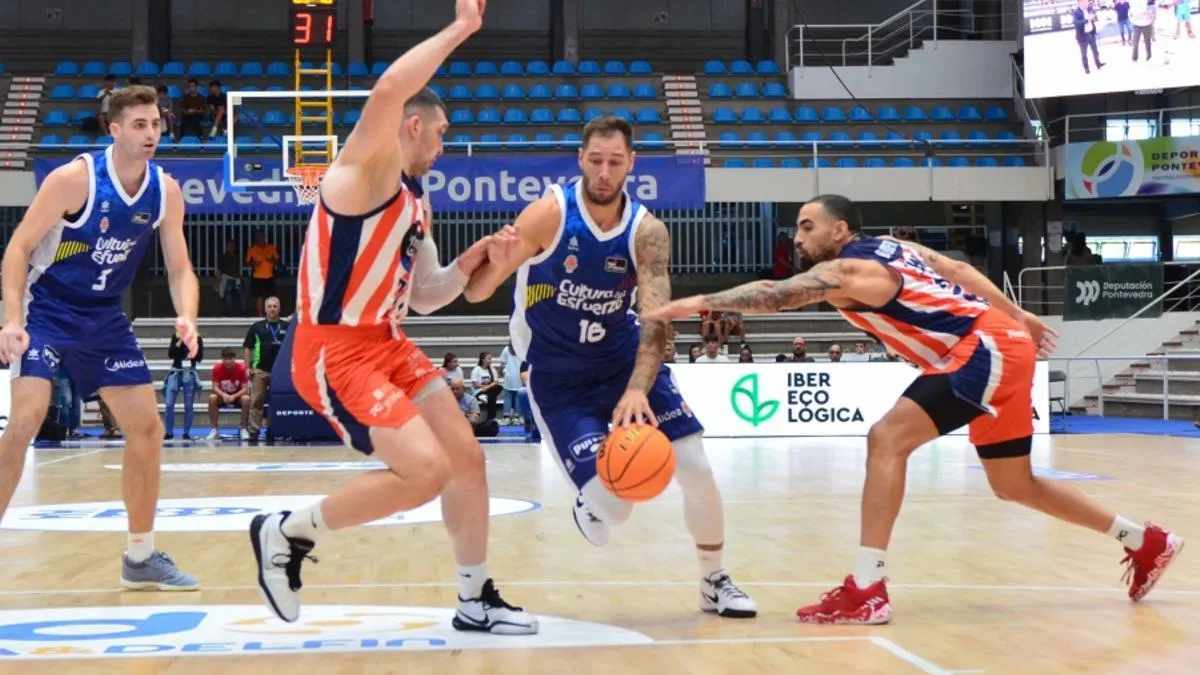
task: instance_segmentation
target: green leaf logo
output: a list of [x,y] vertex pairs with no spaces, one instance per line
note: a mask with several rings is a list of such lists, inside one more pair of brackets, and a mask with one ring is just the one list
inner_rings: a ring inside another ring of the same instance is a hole
[[756,427],[770,419],[778,410],[779,402],[775,400],[759,401],[759,381],[757,373],[750,373],[736,381],[731,391],[730,402],[733,412],[740,418]]

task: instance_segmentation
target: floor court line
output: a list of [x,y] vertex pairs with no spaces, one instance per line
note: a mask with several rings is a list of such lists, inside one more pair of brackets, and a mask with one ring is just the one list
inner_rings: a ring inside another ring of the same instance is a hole
[[949,675],[949,671],[943,669],[912,652],[885,638],[872,636],[867,639],[873,644],[887,651],[915,668],[928,675]]
[[105,450],[108,448],[98,448],[75,454],[64,457],[59,457],[54,459],[38,462],[35,466],[40,468],[69,461],[97,453]]

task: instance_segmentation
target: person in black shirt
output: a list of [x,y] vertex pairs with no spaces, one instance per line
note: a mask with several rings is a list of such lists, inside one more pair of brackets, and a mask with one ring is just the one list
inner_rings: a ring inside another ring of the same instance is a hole
[[218,80],[212,80],[209,84],[209,94],[206,100],[209,115],[211,119],[212,123],[210,134],[210,138],[214,137],[225,132],[226,116],[226,98],[222,93],[221,89],[222,85]]
[[1127,45],[1133,36],[1133,27],[1130,18],[1130,4],[1129,0],[1115,0],[1113,6],[1116,16],[1122,45]]
[[251,407],[247,430],[252,441],[257,440],[263,419],[263,409],[270,389],[271,371],[288,329],[287,321],[280,318],[280,300],[276,297],[268,297],[264,303],[264,310],[266,318],[255,323],[250,327],[244,342],[245,358],[251,382]]
[[1080,51],[1083,67],[1086,73],[1090,73],[1089,63],[1087,53],[1090,49],[1096,69],[1101,69],[1104,65],[1100,60],[1096,38],[1097,18],[1092,0],[1078,0],[1077,6],[1072,12],[1076,38]]
[[165,430],[164,439],[169,440],[174,439],[174,408],[178,393],[182,390],[184,407],[183,411],[184,423],[182,440],[191,440],[190,431],[192,424],[195,395],[200,388],[195,368],[197,363],[203,360],[203,339],[197,335],[197,353],[185,366],[184,361],[187,357],[188,347],[181,340],[177,332],[172,335],[168,350],[168,357],[172,359],[172,366],[164,381],[165,419]]

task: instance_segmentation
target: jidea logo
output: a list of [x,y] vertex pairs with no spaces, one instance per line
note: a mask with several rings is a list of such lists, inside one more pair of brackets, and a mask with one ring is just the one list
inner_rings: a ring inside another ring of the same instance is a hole
[[730,403],[733,411],[739,418],[756,427],[764,423],[777,413],[780,401],[774,400],[759,401],[759,377],[757,373],[751,373],[740,378],[735,382],[730,395]]

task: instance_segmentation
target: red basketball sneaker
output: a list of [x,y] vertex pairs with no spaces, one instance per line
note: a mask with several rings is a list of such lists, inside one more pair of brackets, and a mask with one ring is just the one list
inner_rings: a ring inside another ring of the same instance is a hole
[[797,612],[797,617],[800,623],[820,624],[853,624],[868,625],[885,624],[890,621],[892,610],[886,588],[886,580],[879,581],[864,589],[859,589],[851,575],[846,577],[842,586],[823,594],[819,603],[800,608]]
[[1168,532],[1158,526],[1147,523],[1142,547],[1136,551],[1125,548],[1126,556],[1121,562],[1126,565],[1126,571],[1122,579],[1123,583],[1129,583],[1129,597],[1135,602],[1140,600],[1150,592],[1168,566],[1183,548],[1185,542],[1183,538]]

